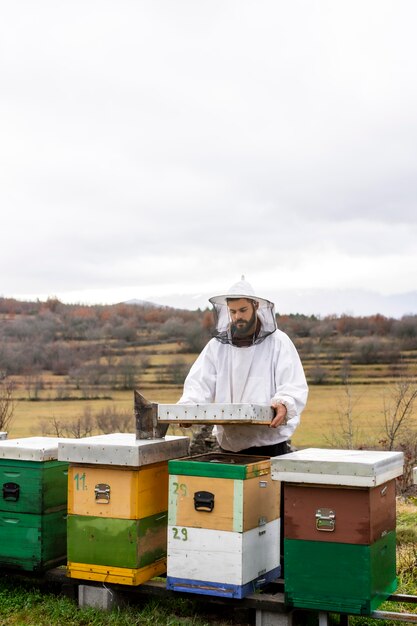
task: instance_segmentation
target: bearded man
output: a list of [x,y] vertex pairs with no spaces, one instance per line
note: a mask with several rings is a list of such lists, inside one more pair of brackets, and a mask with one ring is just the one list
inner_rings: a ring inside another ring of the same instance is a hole
[[227,294],[213,297],[209,300],[214,308],[216,324],[216,334],[207,344],[191,368],[185,382],[180,404],[219,403],[236,403],[269,404],[274,408],[274,416],[269,425],[237,424],[216,425],[213,431],[223,452],[267,456],[277,456],[290,451],[288,442],[299,423],[301,414],[307,401],[308,389],[302,365],[297,350],[289,337],[277,328],[274,306],[269,300],[256,296],[252,287],[242,276],[241,280],[230,288]]

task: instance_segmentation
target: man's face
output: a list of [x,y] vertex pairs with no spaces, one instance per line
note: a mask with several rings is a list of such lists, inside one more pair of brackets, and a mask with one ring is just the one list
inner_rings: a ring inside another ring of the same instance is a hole
[[254,333],[256,328],[257,314],[257,308],[254,302],[245,298],[235,299],[228,300],[227,304],[232,325],[232,333],[239,337],[245,337]]

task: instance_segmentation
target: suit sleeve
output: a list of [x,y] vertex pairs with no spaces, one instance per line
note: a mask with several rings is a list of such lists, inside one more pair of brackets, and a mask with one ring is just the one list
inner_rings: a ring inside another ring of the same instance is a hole
[[282,334],[281,339],[281,343],[275,366],[275,379],[276,389],[271,401],[281,403],[285,405],[287,409],[287,424],[280,427],[280,432],[287,437],[290,438],[299,424],[301,413],[306,405],[308,394],[308,388],[302,364],[295,346],[287,335]]

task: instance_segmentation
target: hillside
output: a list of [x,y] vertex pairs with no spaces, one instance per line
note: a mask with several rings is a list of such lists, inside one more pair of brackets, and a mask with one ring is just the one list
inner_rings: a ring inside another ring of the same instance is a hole
[[[0,298],[0,370],[4,375],[14,377],[26,385],[29,395],[42,388],[44,384],[58,382],[79,389],[84,387],[131,389],[139,380],[181,384],[189,365],[211,336],[212,315],[208,309],[192,311],[154,305],[150,303],[85,306],[64,304],[55,299],[50,299],[45,302],[22,302],[12,299]],[[289,334],[299,351],[310,384],[339,384],[349,379],[353,382],[389,382],[401,376],[417,377],[417,315],[409,315],[398,320],[379,315],[367,317],[333,316],[322,318],[295,314],[277,317],[278,327]],[[169,359],[157,358],[161,354],[170,355]]]

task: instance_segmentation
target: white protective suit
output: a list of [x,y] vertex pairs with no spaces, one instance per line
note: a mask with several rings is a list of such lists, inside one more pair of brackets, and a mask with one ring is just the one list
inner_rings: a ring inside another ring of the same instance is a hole
[[237,347],[214,338],[210,340],[193,365],[185,381],[180,404],[205,403],[241,403],[270,404],[275,401],[284,404],[287,409],[287,423],[277,428],[271,428],[266,425],[255,425],[251,424],[215,426],[214,431],[220,446],[224,449],[236,452],[254,446],[273,445],[290,439],[300,421],[300,415],[307,401],[308,389],[302,365],[295,346],[286,334],[278,329],[264,338],[262,342],[246,347]]

